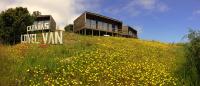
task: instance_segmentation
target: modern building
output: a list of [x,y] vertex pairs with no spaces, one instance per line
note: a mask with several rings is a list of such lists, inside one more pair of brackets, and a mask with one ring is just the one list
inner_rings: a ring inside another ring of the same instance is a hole
[[49,30],[51,31],[55,31],[56,29],[56,23],[52,16],[50,15],[41,15],[37,16],[34,22],[34,25],[36,25],[40,24],[49,23]]
[[122,22],[118,20],[108,17],[98,14],[90,12],[84,12],[83,14],[78,17],[78,18],[74,20],[74,32],[76,33],[88,35],[102,36],[105,35],[115,36],[119,36],[122,30]]
[[137,30],[136,30],[133,28],[129,26],[124,26],[123,25],[122,30],[121,36],[129,38],[137,38]]

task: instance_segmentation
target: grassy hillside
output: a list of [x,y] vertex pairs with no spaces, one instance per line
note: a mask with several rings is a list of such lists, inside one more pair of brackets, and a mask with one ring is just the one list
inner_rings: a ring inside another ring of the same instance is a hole
[[62,45],[53,45],[31,44],[20,44],[13,46],[6,46],[0,45],[0,55],[1,59],[0,61],[1,69],[0,74],[1,76],[0,81],[1,85],[13,84],[26,85],[62,85],[92,85],[96,86],[115,85],[176,85],[181,85],[190,83],[182,77],[184,75],[183,70],[183,65],[186,61],[184,55],[183,47],[175,45],[163,43],[152,41],[147,41],[143,40],[126,38],[110,37],[98,37],[84,36],[78,35],[71,33],[65,33],[64,40],[65,43]]

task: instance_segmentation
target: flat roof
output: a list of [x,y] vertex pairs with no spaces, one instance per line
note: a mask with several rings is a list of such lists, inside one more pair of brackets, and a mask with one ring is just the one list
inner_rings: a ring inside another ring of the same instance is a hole
[[50,20],[53,20],[54,21],[53,17],[50,15],[40,15],[38,16],[37,16],[35,21]]
[[122,21],[109,17],[99,14],[91,12],[85,11],[84,13],[93,15],[97,16],[108,19],[122,23]]
[[50,15],[39,15],[36,17],[53,17]]
[[137,32],[137,30],[136,30],[132,27],[127,25],[122,27],[127,27]]

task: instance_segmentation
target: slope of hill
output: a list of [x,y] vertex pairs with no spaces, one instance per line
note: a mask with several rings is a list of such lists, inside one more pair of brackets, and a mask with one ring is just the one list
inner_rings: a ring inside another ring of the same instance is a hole
[[78,35],[71,33],[65,33],[64,40],[65,43],[62,45],[53,45],[31,44],[20,44],[13,46],[6,46],[0,45],[1,68],[2,68],[0,73],[2,78],[0,79],[1,85],[11,84],[28,85],[61,85],[93,85],[97,86],[114,85],[170,85],[168,86],[174,85],[181,84],[185,81],[180,77],[180,70],[185,61],[184,53],[181,46],[180,46],[152,41],[147,41],[138,39],[111,37],[98,37],[84,36]]

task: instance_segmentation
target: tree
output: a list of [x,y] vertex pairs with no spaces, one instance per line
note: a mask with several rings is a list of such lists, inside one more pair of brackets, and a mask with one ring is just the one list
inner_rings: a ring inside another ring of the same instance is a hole
[[193,62],[193,63],[196,67],[200,75],[200,31],[198,31],[190,30],[188,36],[189,42],[191,43],[188,44],[188,48],[190,55],[191,58],[190,58]]
[[26,32],[26,26],[33,24],[34,18],[34,17],[30,15],[29,10],[28,12],[27,8],[19,7],[15,7],[17,8],[10,8],[7,10],[1,12],[0,15],[0,39],[5,43],[11,44],[15,44],[20,42],[20,38],[21,34],[27,33]]
[[1,36],[3,35],[3,29],[1,29],[3,24],[1,23],[3,23],[1,17],[1,13],[0,15],[0,44],[1,44],[3,40],[2,40]]
[[32,15],[32,16],[36,17],[42,14],[40,13],[42,12],[36,11],[34,11]]
[[66,32],[73,32],[73,24],[68,24],[70,25],[66,25],[64,29],[65,29]]
[[199,83],[200,77],[200,31],[190,30],[188,35],[187,36],[189,43],[188,43],[185,45],[186,49],[186,53],[185,53],[187,58],[187,62],[185,70],[187,70],[183,73],[185,73],[186,76],[187,74],[186,78],[189,78],[192,84],[190,85],[194,85],[199,86],[200,82]]

